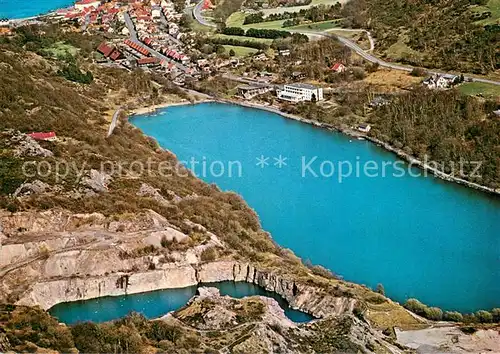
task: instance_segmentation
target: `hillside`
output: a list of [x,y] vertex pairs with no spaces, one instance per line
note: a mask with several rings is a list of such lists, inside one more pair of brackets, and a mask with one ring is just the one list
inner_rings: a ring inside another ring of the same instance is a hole
[[[261,227],[256,215],[238,195],[223,192],[188,173],[160,173],[157,167],[162,163],[177,167],[177,159],[129,124],[123,115],[112,137],[106,138],[112,112],[121,105],[127,110],[166,101],[177,102],[196,99],[161,79],[139,71],[129,72],[95,66],[89,59],[99,39],[60,31],[56,28],[34,28],[22,29],[13,37],[0,44],[0,208],[0,302],[4,304],[40,305],[44,310],[58,302],[192,285],[205,281],[233,280],[253,282],[283,295],[292,304],[323,319],[304,333],[298,328],[297,341],[274,332],[282,329],[261,325],[243,330],[234,324],[234,345],[241,344],[251,337],[250,345],[263,336],[285,347],[301,346],[297,352],[313,352],[316,345],[324,352],[350,348],[386,351],[394,338],[380,332],[387,327],[415,328],[423,324],[399,305],[365,287],[340,280],[321,267],[306,266],[290,251],[281,249]],[[0,334],[0,351],[22,351],[46,348],[65,352],[76,348],[85,351],[107,351],[118,346],[122,352],[140,352],[152,347],[173,352],[194,352],[204,340],[203,349],[220,349],[222,344],[201,334],[189,324],[172,339],[164,327],[156,338],[149,338],[149,327],[156,325],[143,319],[118,321],[114,324],[71,328],[60,326],[45,312],[35,308],[2,306],[1,322],[6,331]],[[58,136],[56,141],[38,143],[25,134],[32,132],[54,131]],[[71,49],[61,56],[42,49],[54,46]],[[327,333],[336,333],[340,339],[325,343],[321,338]],[[134,166],[149,166],[148,173],[140,173]],[[96,333],[102,335],[102,342],[93,343]],[[232,328],[217,335],[223,340]],[[305,344],[303,334],[311,341]]]
[[[353,0],[345,5],[343,13],[346,18],[345,25],[369,29],[376,38],[378,52],[386,58],[417,66],[421,66],[459,72],[469,72],[477,74],[491,74],[500,69],[500,24],[498,24],[498,11],[495,11],[493,2],[489,4],[486,0],[438,0],[434,1],[382,0]],[[493,11],[487,10],[489,5],[493,7]]]

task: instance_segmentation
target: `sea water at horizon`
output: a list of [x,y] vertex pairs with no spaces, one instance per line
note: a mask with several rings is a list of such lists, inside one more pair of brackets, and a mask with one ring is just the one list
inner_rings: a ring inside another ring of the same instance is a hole
[[[433,177],[395,177],[389,171],[386,177],[373,178],[363,175],[347,178],[340,183],[336,174],[332,177],[315,177],[309,173],[302,177],[303,157],[306,163],[316,156],[312,171],[319,174],[320,161],[373,161],[377,163],[398,161],[394,155],[367,141],[359,141],[346,136],[287,119],[269,112],[232,105],[208,103],[188,106],[169,107],[149,115],[131,117],[131,122],[146,134],[157,139],[161,146],[170,150],[182,161],[188,161],[193,157],[209,166],[216,161],[240,161],[242,168],[242,176],[228,176],[228,163],[224,175],[218,177],[219,165],[215,175],[202,175],[201,163],[195,171],[205,181],[217,184],[221,189],[238,192],[258,214],[264,227],[281,246],[292,249],[298,256],[324,266],[347,280],[373,287],[381,283],[389,297],[401,302],[414,297],[429,305],[464,312],[500,307],[500,198],[437,179]],[[264,168],[255,165],[261,155],[270,158]],[[286,165],[280,168],[274,164],[279,155],[287,158]],[[422,171],[412,168],[414,174]]]
[[75,1],[69,0],[0,0],[0,18],[18,19],[23,18],[31,17],[47,13],[55,10],[73,5]]

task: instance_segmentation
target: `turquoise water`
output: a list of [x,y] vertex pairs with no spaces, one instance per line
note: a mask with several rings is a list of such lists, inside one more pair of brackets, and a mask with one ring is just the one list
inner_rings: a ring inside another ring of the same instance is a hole
[[[500,199],[431,177],[394,177],[395,168],[387,168],[386,177],[371,178],[363,174],[345,179],[339,184],[337,173],[330,178],[329,164],[325,164],[320,176],[320,161],[347,161],[363,163],[370,160],[380,163],[397,161],[394,155],[366,141],[351,140],[345,136],[286,119],[268,112],[231,105],[211,103],[167,108],[151,116],[135,116],[130,121],[147,134],[156,138],[162,146],[174,152],[180,160],[188,161],[192,157],[214,168],[215,176],[209,173],[203,174],[203,163],[198,164],[194,170],[201,179],[215,183],[223,189],[237,191],[259,215],[264,227],[281,246],[292,249],[299,256],[326,267],[348,280],[374,287],[382,282],[388,296],[400,302],[413,296],[430,305],[464,312],[500,307]],[[306,165],[315,156],[319,157],[311,166],[316,178],[306,169],[302,178],[302,155]],[[238,168],[233,164],[233,177],[228,177],[229,161],[240,161],[242,173],[238,178]],[[272,164],[280,154],[288,159],[281,169]],[[255,164],[261,155],[271,158],[263,169]],[[224,161],[226,172],[218,178],[221,169],[214,160]],[[412,169],[411,173],[421,173],[419,169]]]
[[0,0],[0,18],[5,18],[16,19],[30,17],[42,14],[72,5],[75,1],[67,0]]
[[[121,318],[133,311],[141,313],[148,318],[158,318],[172,311],[177,310],[186,304],[196,293],[197,286],[183,288],[162,290],[116,297],[105,297],[89,300],[57,304],[48,311],[63,323],[70,324],[87,321],[100,323]],[[260,295],[275,298],[285,311],[285,315],[294,322],[307,322],[313,319],[310,315],[290,308],[285,300],[278,295],[267,291],[255,285],[244,282],[222,282],[202,284],[204,286],[218,287],[222,295],[228,295],[235,298],[241,298],[247,296]]]

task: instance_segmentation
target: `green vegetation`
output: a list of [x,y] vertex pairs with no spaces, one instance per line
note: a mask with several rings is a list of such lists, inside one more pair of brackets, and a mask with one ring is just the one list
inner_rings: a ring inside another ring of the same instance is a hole
[[390,53],[394,59],[417,66],[455,71],[469,72],[477,74],[488,74],[500,68],[500,52],[499,48],[500,38],[500,25],[478,25],[469,0],[458,0],[454,1],[440,0],[429,2],[409,2],[405,0],[354,0],[345,4],[342,13],[345,18],[344,27],[362,27],[370,30],[376,38],[378,50],[384,53]]
[[227,39],[239,40],[243,40],[257,43],[261,43],[269,45],[271,45],[273,41],[272,39],[264,38],[258,38],[250,37],[242,38],[242,36],[229,35],[218,33],[210,37],[214,38],[218,38],[226,40]]
[[481,19],[477,23],[482,25],[495,24],[500,24],[500,0],[489,0],[483,5],[473,7],[473,11],[481,17],[486,17]]
[[320,31],[324,31],[332,29],[339,27],[339,21],[341,20],[331,20],[327,21],[317,22],[312,23],[297,25],[290,27],[290,29],[297,30],[301,30]]
[[496,97],[500,97],[500,86],[486,83],[476,82],[466,82],[459,86],[459,90],[464,94],[469,95],[482,95],[486,97],[490,97],[494,98]]
[[243,57],[248,56],[254,54],[258,51],[258,49],[245,47],[243,46],[238,46],[224,45],[224,46],[231,57],[232,56]]
[[85,73],[80,70],[77,66],[77,65],[72,63],[67,65],[62,69],[57,72],[58,74],[59,75],[67,79],[67,80],[79,83],[86,84],[90,84],[93,80],[93,76],[92,74],[89,70]]
[[317,22],[331,20],[340,18],[341,10],[341,6],[339,2],[334,5],[330,6],[321,5],[299,10],[298,12],[287,12],[272,14],[266,17],[262,11],[246,16],[243,22],[243,25],[280,20],[286,20],[283,27],[297,25],[304,21]]
[[[496,188],[500,188],[500,162],[498,153],[500,146],[500,119],[488,115],[497,107],[494,101],[483,102],[472,97],[463,96],[457,91],[438,92],[422,89],[408,94],[395,97],[391,104],[381,107],[376,111],[371,120],[373,125],[372,134],[402,149],[421,160],[433,161],[438,169],[448,173],[455,173],[459,177],[484,185]],[[482,162],[477,173],[472,173],[476,166],[472,163],[465,164],[462,169],[454,168],[452,162],[459,166],[459,161],[477,161]]]

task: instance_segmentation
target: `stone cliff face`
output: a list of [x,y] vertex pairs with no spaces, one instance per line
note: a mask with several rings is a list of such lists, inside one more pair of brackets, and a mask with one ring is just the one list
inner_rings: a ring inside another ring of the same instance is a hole
[[294,282],[272,273],[256,269],[251,264],[241,263],[233,261],[221,261],[202,264],[166,265],[162,268],[143,272],[121,272],[99,276],[75,277],[37,282],[16,304],[31,306],[39,305],[44,309],[48,309],[58,303],[83,300],[106,296],[117,296],[164,289],[179,288],[191,286],[203,283],[227,281],[244,281],[256,284],[269,291],[275,292],[288,301],[291,307],[301,310],[319,318],[329,315],[351,312],[356,303],[355,299],[331,296],[316,288],[294,283]]

